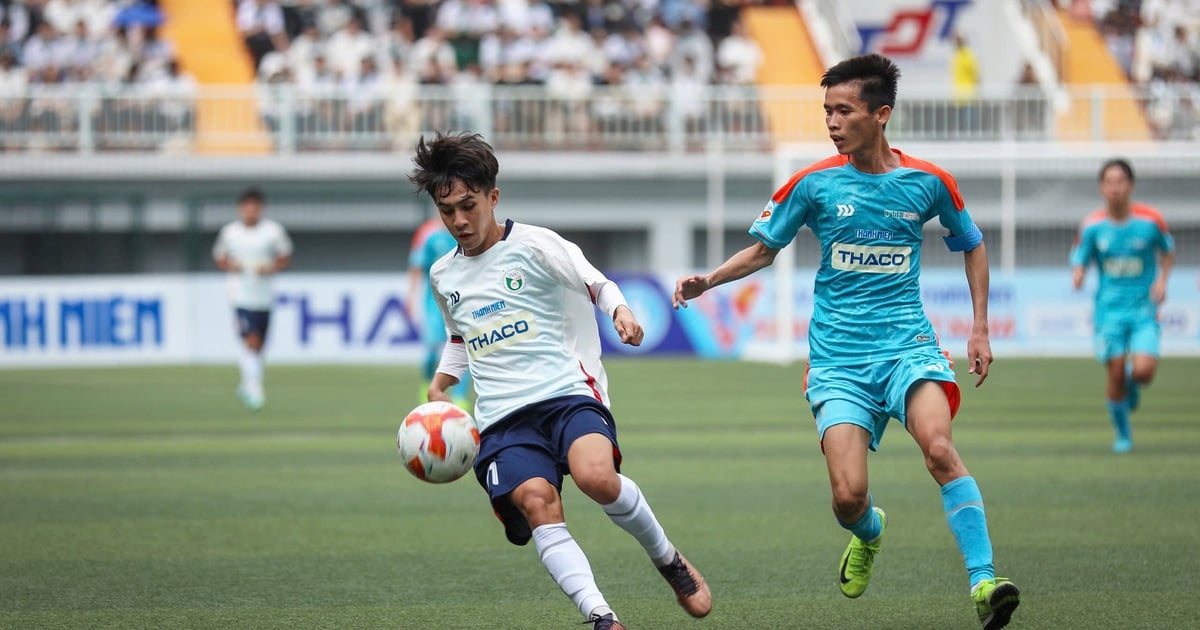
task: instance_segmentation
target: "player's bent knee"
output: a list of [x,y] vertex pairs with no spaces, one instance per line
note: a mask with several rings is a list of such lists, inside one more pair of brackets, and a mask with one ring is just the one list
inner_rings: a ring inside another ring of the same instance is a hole
[[620,494],[621,486],[620,479],[611,463],[606,466],[600,463],[593,465],[581,466],[579,471],[572,469],[572,478],[580,491],[598,503],[607,504],[615,502]]
[[562,508],[558,491],[549,481],[541,478],[533,478],[524,482],[512,492],[509,498],[533,528],[542,524],[562,522]]
[[838,519],[844,522],[855,520],[867,509],[869,502],[867,489],[854,487],[846,484],[833,487],[833,510]]

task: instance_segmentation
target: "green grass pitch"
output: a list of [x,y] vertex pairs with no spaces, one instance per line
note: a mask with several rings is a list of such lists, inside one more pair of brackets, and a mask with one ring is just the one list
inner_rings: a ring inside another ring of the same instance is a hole
[[[410,477],[395,454],[394,437],[401,416],[416,403],[417,377],[412,367],[268,367],[268,408],[256,415],[242,410],[234,395],[236,369],[231,367],[0,371],[0,628],[278,628],[529,629],[578,627],[578,614],[541,567],[533,549],[509,546],[473,479],[433,487]],[[889,513],[888,535],[869,592],[857,601],[840,596],[836,564],[849,535],[832,520],[825,469],[800,387],[803,368],[741,363],[613,359],[608,366],[627,474],[639,482],[675,544],[705,573],[714,594],[714,611],[705,621],[688,619],[636,543],[567,482],[564,499],[570,528],[590,558],[600,587],[626,623],[635,629],[978,628],[960,558],[945,523],[938,494],[911,439],[894,422],[870,461],[874,496]],[[1166,359],[1134,418],[1135,452],[1113,456],[1100,366],[1089,360],[1011,360],[999,360],[983,389],[960,370],[965,405],[955,425],[956,444],[984,492],[999,574],[1014,579],[1024,594],[1012,628],[1174,628],[1194,625],[1200,581],[1194,542],[1200,515],[1200,421],[1197,417],[1199,359]]]

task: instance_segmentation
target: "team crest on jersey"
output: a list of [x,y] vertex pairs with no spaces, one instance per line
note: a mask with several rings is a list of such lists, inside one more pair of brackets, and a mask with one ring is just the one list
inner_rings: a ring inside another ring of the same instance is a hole
[[504,280],[505,288],[512,292],[518,292],[524,287],[526,282],[524,273],[521,268],[517,267],[509,270],[505,273]]

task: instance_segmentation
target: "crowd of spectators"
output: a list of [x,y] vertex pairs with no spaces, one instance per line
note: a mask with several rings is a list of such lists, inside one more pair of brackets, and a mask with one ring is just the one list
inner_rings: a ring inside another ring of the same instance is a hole
[[1072,16],[1078,19],[1090,19],[1096,22],[1107,46],[1130,80],[1144,91],[1148,118],[1159,137],[1169,139],[1200,140],[1200,0],[1074,0],[1069,3]]
[[[522,130],[542,138],[581,137],[597,127],[651,130],[667,125],[668,101],[680,104],[670,112],[691,129],[714,124],[703,94],[716,84],[751,90],[763,57],[757,43],[746,34],[739,15],[747,0],[236,0],[237,21],[263,86],[287,86],[301,97],[300,111],[283,110],[277,100],[265,99],[268,124],[277,129],[287,114],[294,116],[293,128],[313,135],[333,130],[374,132],[384,128],[397,145],[407,145],[421,128],[478,126],[474,118],[488,115],[491,128],[498,132]],[[505,99],[498,88],[539,85],[546,98],[534,103]],[[447,107],[414,107],[417,93],[447,95]],[[490,94],[490,111],[469,107],[471,95]],[[728,111],[725,122],[743,119]]]
[[[131,131],[157,130],[162,139],[173,133],[188,135],[193,119],[189,96],[194,92],[194,81],[179,69],[172,44],[158,34],[163,19],[155,0],[0,0],[0,149],[53,147],[56,138],[78,132],[82,116],[88,116],[99,143],[118,148],[129,139]],[[83,108],[80,86],[89,85],[96,98]]]

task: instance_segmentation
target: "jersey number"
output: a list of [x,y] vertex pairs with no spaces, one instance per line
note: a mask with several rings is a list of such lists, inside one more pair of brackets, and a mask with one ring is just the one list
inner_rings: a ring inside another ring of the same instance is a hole
[[498,472],[497,463],[494,461],[490,463],[487,472],[488,484],[493,487],[498,486],[500,482]]

